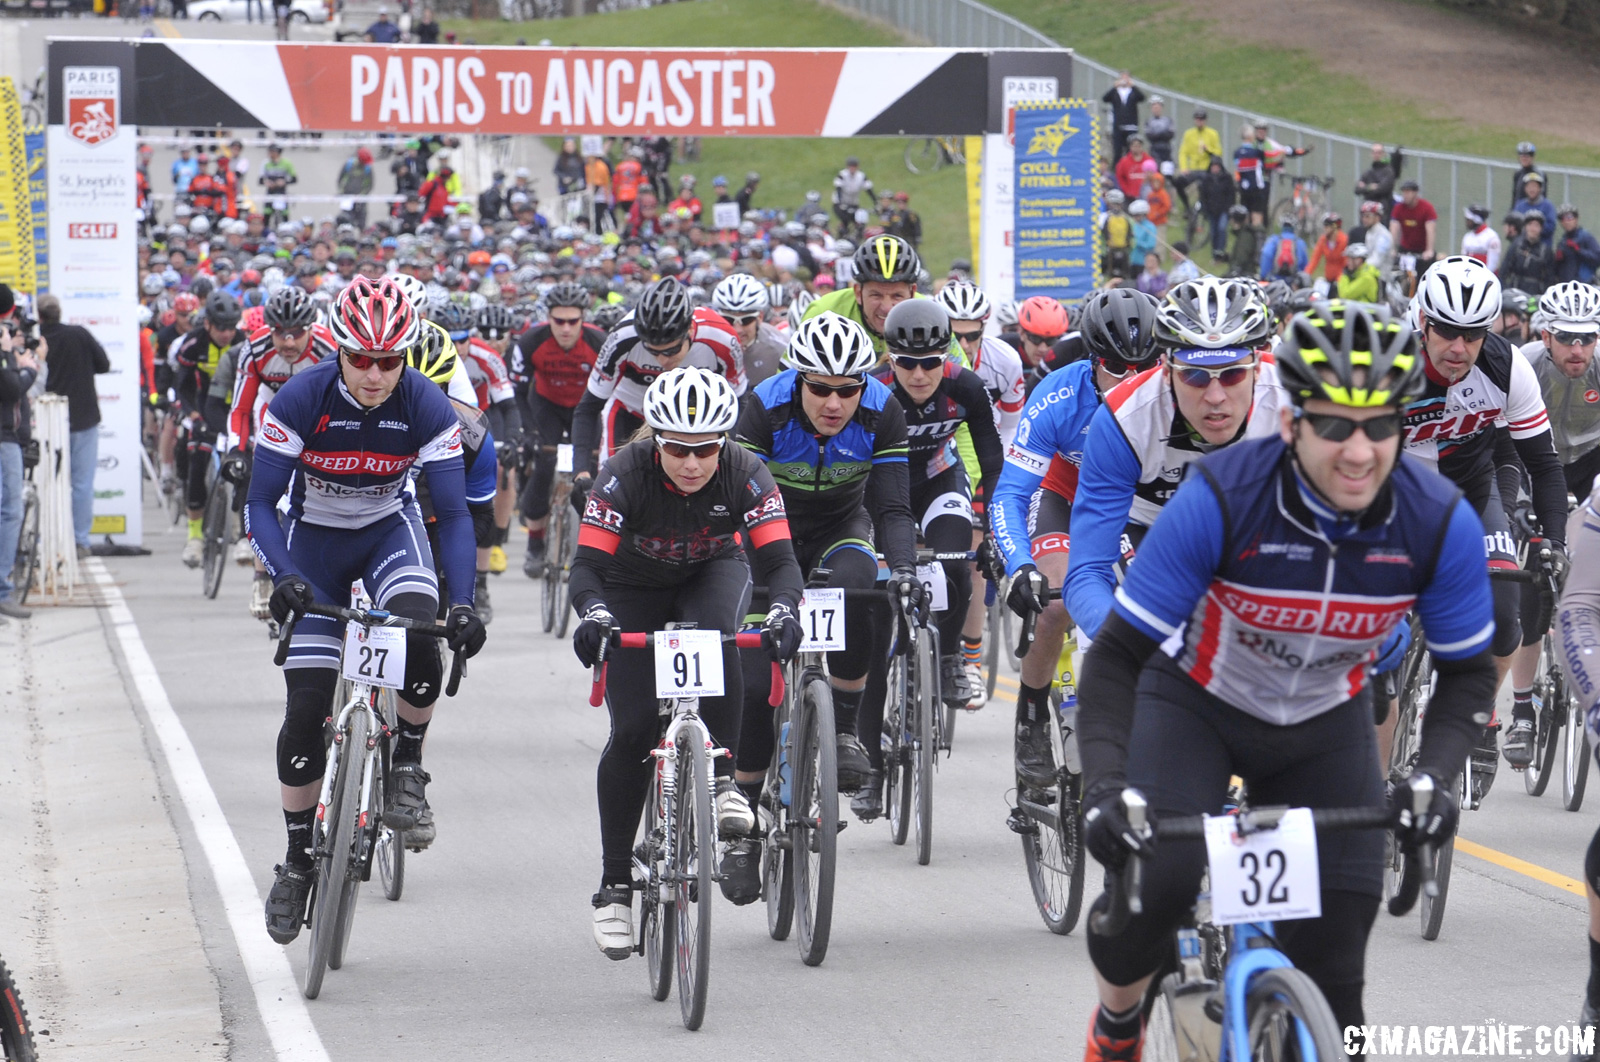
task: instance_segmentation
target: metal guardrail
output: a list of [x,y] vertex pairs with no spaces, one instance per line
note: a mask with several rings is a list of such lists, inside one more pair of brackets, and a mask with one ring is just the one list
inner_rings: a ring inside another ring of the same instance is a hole
[[[1328,201],[1353,227],[1356,215],[1355,182],[1370,163],[1371,141],[1323,130],[1136,80],[1147,95],[1161,95],[1181,137],[1196,106],[1207,109],[1211,125],[1218,130],[1229,165],[1243,125],[1256,115],[1270,120],[1273,137],[1286,145],[1313,147],[1310,154],[1288,162],[1288,172],[1334,178]],[[1478,202],[1490,208],[1491,224],[1499,231],[1499,220],[1513,205],[1512,184],[1519,165],[1512,161],[1432,151],[1404,145],[1401,179],[1415,179],[1439,214],[1438,250],[1440,254],[1458,252],[1465,227],[1463,209]],[[957,47],[1062,48],[1058,42],[977,0],[828,0],[835,5],[890,24],[901,31],[935,45]],[[1571,202],[1593,218],[1600,218],[1600,170],[1548,165],[1540,167],[1549,182],[1545,193],[1554,203]],[[1098,100],[1111,86],[1119,71],[1074,52],[1074,96]],[[1274,202],[1281,190],[1273,189]]]

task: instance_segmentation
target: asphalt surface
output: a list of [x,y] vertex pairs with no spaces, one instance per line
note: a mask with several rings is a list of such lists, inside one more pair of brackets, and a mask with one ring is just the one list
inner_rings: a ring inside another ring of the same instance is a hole
[[[805,968],[793,944],[768,939],[763,906],[716,905],[711,993],[705,1028],[692,1036],[680,1027],[677,1004],[649,999],[642,963],[606,961],[591,942],[589,897],[598,884],[599,842],[592,779],[607,732],[604,712],[587,706],[587,682],[568,645],[538,631],[538,585],[520,575],[514,570],[490,581],[495,613],[487,649],[472,664],[461,697],[441,703],[425,754],[440,833],[433,850],[409,859],[405,896],[392,904],[373,886],[362,892],[346,967],[328,974],[321,997],[305,1007],[333,1059],[693,1057],[709,1049],[743,1058],[851,1057],[1077,1056],[1094,995],[1081,927],[1064,939],[1047,933],[1033,908],[1017,840],[1005,827],[1011,742],[1009,697],[961,720],[953,756],[939,763],[933,863],[919,868],[912,849],[892,846],[885,823],[850,825],[841,836],[834,932],[825,965]],[[153,557],[107,561],[263,897],[284,848],[273,763],[283,692],[263,627],[246,614],[248,570],[230,567],[217,601],[201,597],[198,576],[177,562],[180,532],[149,536]],[[1367,1019],[1388,1024],[1556,1024],[1575,1018],[1588,968],[1581,897],[1482,858],[1457,853],[1442,937],[1421,941],[1416,917],[1379,917],[1368,956]],[[1562,811],[1556,790],[1536,801],[1504,770],[1484,809],[1465,815],[1464,838],[1560,875],[1579,877],[1600,794],[1578,815]],[[198,923],[219,988],[233,1059],[273,1058],[204,860],[186,850]],[[304,938],[286,949],[298,977],[307,948]],[[171,807],[181,835],[192,846],[181,805]]]

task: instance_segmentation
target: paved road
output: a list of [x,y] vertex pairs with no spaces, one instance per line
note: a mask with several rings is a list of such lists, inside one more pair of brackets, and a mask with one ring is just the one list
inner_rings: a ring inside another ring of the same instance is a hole
[[[427,751],[440,836],[433,850],[410,861],[405,897],[397,904],[365,892],[346,968],[332,973],[308,1012],[332,1059],[510,1057],[633,1058],[646,1051],[678,1059],[709,1049],[739,1057],[965,1058],[1076,1055],[1091,1004],[1092,980],[1080,929],[1067,939],[1050,936],[1033,910],[1016,839],[1005,829],[1010,707],[997,705],[962,721],[954,756],[939,767],[934,863],[918,868],[910,850],[889,844],[886,826],[853,824],[842,834],[834,942],[822,968],[804,968],[793,945],[768,940],[762,907],[717,906],[711,1005],[703,1032],[691,1037],[679,1027],[677,1006],[649,1000],[641,963],[603,960],[590,942],[588,897],[596,886],[599,851],[592,775],[607,730],[567,645],[537,631],[537,585],[512,573],[492,581],[496,618],[461,698],[442,705]],[[282,693],[262,628],[245,614],[246,572],[230,569],[218,601],[201,597],[198,577],[177,564],[178,536],[154,533],[152,557],[107,562],[263,896],[283,847],[272,761]],[[1368,1019],[1391,1023],[1558,1023],[1574,1018],[1587,968],[1581,898],[1480,858],[1458,855],[1443,936],[1432,944],[1419,939],[1416,918],[1380,918],[1369,958]],[[1576,877],[1600,796],[1578,815],[1523,795],[1519,780],[1503,775],[1485,810],[1468,815],[1463,834],[1483,846]],[[206,952],[216,970],[234,1059],[272,1058],[238,953],[181,807],[175,807]],[[287,950],[298,974],[307,948],[303,940]]]

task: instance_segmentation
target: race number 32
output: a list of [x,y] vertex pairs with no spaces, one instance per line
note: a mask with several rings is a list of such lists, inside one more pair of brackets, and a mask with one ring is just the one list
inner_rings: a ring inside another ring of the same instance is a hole
[[721,633],[717,631],[682,630],[656,632],[654,636],[654,650],[657,696],[663,698],[698,696],[719,696],[725,694]]
[[1232,816],[1207,817],[1205,829],[1213,916],[1216,925],[1320,917],[1320,882],[1315,830],[1310,809],[1296,807],[1286,812],[1276,828],[1240,836],[1234,832],[1238,821]]

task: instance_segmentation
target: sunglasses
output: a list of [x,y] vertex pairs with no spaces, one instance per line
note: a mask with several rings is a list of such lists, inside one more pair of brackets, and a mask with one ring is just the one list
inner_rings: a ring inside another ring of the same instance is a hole
[[1551,331],[1552,338],[1557,342],[1570,346],[1587,346],[1594,345],[1600,337],[1595,333],[1575,333],[1563,331]]
[[1245,380],[1255,367],[1254,362],[1217,368],[1185,367],[1174,366],[1174,375],[1187,386],[1200,390],[1208,388],[1213,379],[1226,388],[1236,385]]
[[1024,341],[1036,345],[1053,345],[1061,338],[1058,336],[1053,336],[1049,337],[1041,336],[1025,331],[1021,331],[1021,336]]
[[366,371],[376,364],[381,372],[388,373],[394,371],[402,366],[405,361],[404,355],[374,355],[363,353],[356,353],[346,351],[344,355],[350,366],[360,371]]
[[1488,327],[1482,327],[1467,329],[1456,328],[1429,319],[1428,328],[1447,342],[1460,339],[1470,343],[1483,340],[1488,333]]
[[984,333],[982,329],[972,331],[953,331],[952,333],[959,342],[964,345],[980,341],[983,337]]
[[582,316],[570,318],[552,316],[547,319],[552,326],[569,327],[579,326],[583,320]]
[[744,327],[760,321],[760,315],[752,315],[729,317],[728,319],[731,324],[737,327]]
[[1139,367],[1114,358],[1102,358],[1097,361],[1100,368],[1108,375],[1118,379],[1124,378],[1131,373],[1139,371]]
[[658,347],[647,344],[642,344],[647,352],[657,357],[672,357],[680,354],[683,350],[683,341],[678,342],[664,347]]
[[273,334],[275,338],[280,338],[292,341],[296,341],[304,337],[311,330],[306,327],[295,329],[273,328]]
[[1361,420],[1333,414],[1323,414],[1301,411],[1297,416],[1307,422],[1318,437],[1331,442],[1342,442],[1348,439],[1358,430],[1362,431],[1370,441],[1376,442],[1386,440],[1398,434],[1402,427],[1402,414],[1397,412]]
[[854,398],[866,388],[864,382],[841,385],[832,385],[815,382],[805,377],[800,378],[805,387],[813,396],[825,399],[832,395],[837,395],[842,399],[846,400]]
[[703,460],[717,456],[724,445],[722,438],[698,444],[689,444],[656,436],[654,441],[662,453],[677,459],[686,459],[691,456]]
[[937,372],[941,370],[946,360],[945,355],[919,356],[892,354],[889,359],[895,367],[911,371],[920,369],[929,372]]

